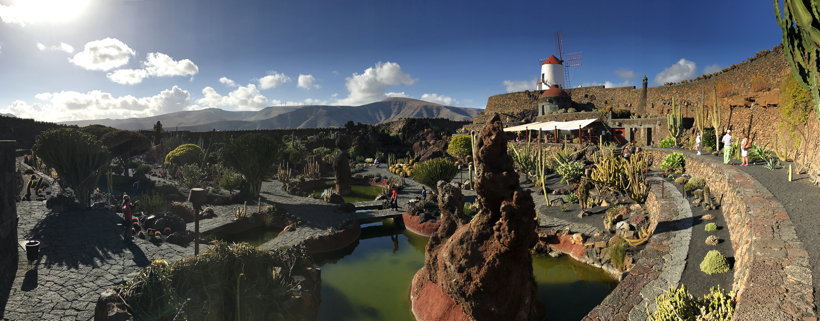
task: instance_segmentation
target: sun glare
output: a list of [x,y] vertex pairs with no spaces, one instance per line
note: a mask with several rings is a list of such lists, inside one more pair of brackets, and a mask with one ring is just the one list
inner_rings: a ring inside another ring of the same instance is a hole
[[89,6],[91,0],[17,0],[6,6],[0,5],[0,17],[7,23],[29,24],[48,23],[60,23],[73,21],[79,17]]

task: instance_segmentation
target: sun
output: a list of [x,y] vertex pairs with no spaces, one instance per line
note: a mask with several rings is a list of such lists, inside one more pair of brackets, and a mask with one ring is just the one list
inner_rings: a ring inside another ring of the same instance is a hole
[[92,0],[13,0],[9,6],[0,5],[0,18],[7,23],[15,23],[23,25],[29,24],[70,22],[76,20],[81,14],[87,10]]

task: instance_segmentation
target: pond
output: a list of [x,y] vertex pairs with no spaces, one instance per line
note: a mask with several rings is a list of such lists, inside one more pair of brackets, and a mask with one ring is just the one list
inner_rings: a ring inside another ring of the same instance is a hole
[[259,246],[275,238],[279,234],[280,230],[275,228],[260,226],[242,232],[225,235],[212,235],[208,238],[222,240],[229,243],[240,243],[242,242],[247,243],[253,246]]
[[[353,184],[351,187],[352,194],[344,197],[345,202],[351,202],[349,203],[372,201],[384,191],[384,187],[368,185],[369,184]],[[335,180],[329,180],[325,182],[324,187],[312,191],[311,194],[314,197],[320,197],[325,188],[335,188]]]
[[[412,276],[424,265],[424,254],[427,238],[397,229],[389,219],[383,225],[363,227],[362,238],[356,247],[346,253],[316,259],[322,267],[322,302],[318,320],[414,320],[410,308],[409,292]],[[618,283],[603,271],[577,262],[567,257],[553,258],[538,256],[533,259],[534,274],[538,285],[538,294],[540,301],[546,304],[548,320],[579,320],[604,299]],[[391,235],[385,231],[399,234]]]

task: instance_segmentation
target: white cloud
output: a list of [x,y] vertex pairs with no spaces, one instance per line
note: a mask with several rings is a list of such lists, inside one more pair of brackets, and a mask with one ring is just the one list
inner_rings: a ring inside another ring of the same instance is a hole
[[620,68],[622,69],[617,69],[615,72],[618,76],[624,79],[632,79],[636,77],[636,75],[634,71],[628,69]]
[[504,80],[503,85],[505,86],[506,92],[510,93],[511,92],[516,92],[528,90],[535,90],[535,81],[520,81]]
[[135,51],[118,39],[112,38],[104,38],[106,39],[97,40],[86,43],[83,50],[74,55],[69,61],[74,64],[89,70],[100,70],[105,71],[122,66],[128,63],[131,57],[135,55]]
[[346,78],[346,86],[349,93],[346,98],[338,100],[336,104],[347,105],[361,105],[381,100],[388,97],[385,93],[387,87],[397,85],[411,85],[416,81],[410,75],[402,71],[400,64],[393,62],[378,62],[375,66],[367,68],[360,74],[353,73],[352,76]]
[[143,69],[120,69],[107,74],[108,78],[116,83],[130,85],[141,83],[145,78],[152,77],[192,76],[198,73],[198,66],[188,59],[184,59],[177,61],[166,54],[157,52],[147,54],[146,59],[143,63]]
[[720,65],[716,64],[712,64],[712,65],[705,66],[703,70],[703,74],[710,74],[721,71],[723,69]]
[[119,69],[106,75],[109,79],[116,83],[126,85],[131,85],[141,83],[143,79],[147,78],[149,76],[147,71],[143,69]]
[[601,86],[603,85],[606,88],[614,88],[631,86],[633,85],[630,80],[625,80],[622,82],[618,83],[610,81],[606,81],[602,83],[600,82],[585,82],[580,85],[580,87]]
[[309,74],[299,74],[297,83],[297,87],[305,89],[319,88],[320,86],[315,84],[316,80],[314,76]]
[[264,90],[277,87],[281,85],[290,81],[290,77],[289,77],[284,74],[274,71],[259,79],[259,84],[261,89]]
[[12,1],[13,4],[7,5],[0,4],[0,21],[11,24],[17,24],[21,26],[25,26],[29,24],[49,22],[48,23],[66,22],[75,19],[86,10],[91,0],[56,1],[52,0],[23,0],[21,1]]
[[421,96],[421,100],[438,103],[444,105],[451,106],[455,106],[453,105],[457,104],[457,100],[451,97],[447,96],[441,95],[434,93],[430,94],[426,93]]
[[235,82],[232,80],[226,77],[221,77],[220,79],[219,77],[219,82],[229,87],[235,87],[237,86]]
[[403,92],[389,92],[385,93],[386,98],[387,97],[396,98],[396,97],[403,98],[407,98],[410,96]]
[[[268,104],[268,98],[260,93],[255,84],[249,84],[246,86],[240,86],[224,96],[211,87],[206,87],[202,90],[203,98],[197,100],[197,104],[209,107],[213,107],[217,108],[222,107],[233,110],[258,110],[264,107]],[[278,103],[278,101],[274,101],[274,105]]]
[[57,45],[47,46],[42,43],[37,42],[36,47],[41,51],[61,51],[69,54],[74,52],[74,48],[70,45],[63,42],[61,42]]
[[117,97],[109,93],[96,90],[83,93],[74,91],[65,91],[50,93],[42,93],[35,95],[36,99],[42,101],[32,104],[19,100],[13,102],[4,110],[24,118],[33,118],[46,121],[64,121],[90,119],[144,117],[182,110],[188,106],[190,97],[189,92],[174,85],[172,88],[161,91],[157,95],[139,98],[129,95]]
[[146,61],[143,63],[145,68],[149,75],[157,77],[188,76],[192,76],[198,73],[198,66],[189,59],[184,59],[176,61],[167,54],[157,52],[147,53]]
[[692,78],[695,76],[697,68],[695,63],[686,59],[682,58],[676,63],[660,72],[654,79],[655,83],[660,84],[670,83],[675,82],[679,82],[683,80],[687,80]]

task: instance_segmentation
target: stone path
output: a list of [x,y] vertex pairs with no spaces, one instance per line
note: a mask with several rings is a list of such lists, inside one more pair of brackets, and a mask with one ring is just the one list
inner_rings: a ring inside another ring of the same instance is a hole
[[153,259],[174,260],[194,254],[192,245],[186,248],[163,243],[158,246],[140,239],[129,242],[123,241],[121,231],[117,224],[122,219],[114,213],[99,211],[53,213],[46,209],[43,201],[18,202],[18,212],[20,219],[18,239],[22,242],[27,239],[41,240],[40,261],[30,266],[26,260],[25,250],[20,248],[17,275],[10,290],[2,320],[90,320],[93,316],[94,306],[99,295],[103,290],[127,279]]
[[660,201],[663,203],[667,202],[671,209],[672,217],[666,233],[670,234],[666,242],[670,250],[662,256],[663,263],[660,275],[654,280],[649,282],[639,293],[643,300],[633,308],[629,313],[629,321],[639,321],[648,320],[644,309],[648,304],[651,313],[657,309],[654,303],[657,296],[671,287],[678,287],[686,264],[692,232],[692,212],[686,198],[670,183],[657,177],[648,179],[658,182],[655,184],[664,184],[665,199]]
[[[599,321],[610,320],[619,320],[642,321],[647,320],[645,309],[647,304],[654,307],[654,300],[657,295],[671,286],[678,286],[685,266],[691,235],[691,209],[686,200],[670,183],[663,181],[666,185],[662,196],[660,183],[653,184],[645,206],[650,211],[657,212],[660,216],[659,224],[656,232],[638,255],[637,262],[630,272],[608,296],[585,317],[584,321],[593,320]],[[656,181],[660,178],[649,178]]]

